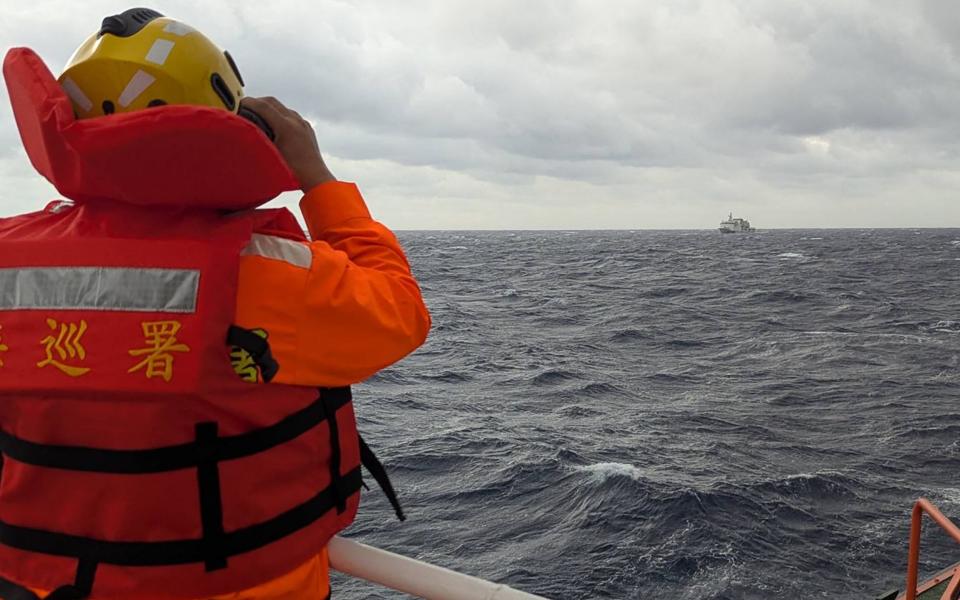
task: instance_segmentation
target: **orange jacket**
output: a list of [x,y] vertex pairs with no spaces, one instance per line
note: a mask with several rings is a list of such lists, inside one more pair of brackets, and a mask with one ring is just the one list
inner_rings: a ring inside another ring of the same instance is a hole
[[300,206],[313,241],[305,244],[259,231],[241,259],[236,324],[244,328],[266,330],[272,354],[281,367],[273,382],[299,385],[336,387],[358,383],[412,352],[425,341],[431,322],[419,289],[397,239],[391,231],[372,219],[355,184],[331,182],[316,186],[303,197]]
[[[356,185],[330,181],[311,190],[301,199],[300,207],[313,241],[307,245],[260,232],[251,245],[256,246],[241,259],[236,324],[249,329],[262,329],[268,332],[271,351],[280,368],[273,382],[315,386],[341,386],[357,383],[409,354],[423,343],[432,323],[399,242],[391,231],[372,219]],[[218,597],[213,600],[320,600],[329,594],[328,563],[326,552],[284,576],[259,587]]]
[[325,549],[320,555],[295,569],[286,575],[264,584],[239,592],[215,596],[206,600],[322,600],[330,597],[329,569],[327,552]]

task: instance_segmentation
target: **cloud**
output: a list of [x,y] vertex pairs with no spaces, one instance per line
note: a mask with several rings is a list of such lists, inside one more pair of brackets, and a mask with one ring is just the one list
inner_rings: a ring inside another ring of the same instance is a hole
[[[771,2],[758,0],[632,2],[627,0],[534,0],[520,4],[504,0],[389,3],[279,0],[265,10],[255,2],[217,0],[203,3],[157,2],[157,9],[199,27],[236,57],[252,95],[274,95],[312,119],[330,161],[379,194],[398,194],[408,207],[418,193],[424,198],[415,214],[386,202],[385,215],[409,227],[647,226],[708,227],[730,209],[751,211],[750,218],[767,226],[817,225],[802,208],[816,209],[826,225],[960,224],[960,209],[944,203],[960,151],[956,106],[960,105],[960,21],[952,4],[930,0],[914,3],[880,0]],[[41,0],[27,8],[0,7],[0,42],[35,46],[56,70],[103,16],[127,7],[115,1],[86,2],[82,18],[66,1]],[[9,110],[0,113],[0,158],[12,159]]]

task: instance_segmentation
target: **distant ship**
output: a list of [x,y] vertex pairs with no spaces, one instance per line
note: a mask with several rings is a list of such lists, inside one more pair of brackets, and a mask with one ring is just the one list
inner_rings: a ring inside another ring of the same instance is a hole
[[757,231],[750,224],[748,220],[741,218],[733,218],[732,213],[730,213],[728,219],[720,223],[719,231],[722,233],[747,233]]

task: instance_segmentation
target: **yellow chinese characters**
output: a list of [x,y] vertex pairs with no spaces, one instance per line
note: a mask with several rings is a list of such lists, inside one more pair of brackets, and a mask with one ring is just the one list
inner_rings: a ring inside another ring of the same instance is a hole
[[[3,353],[8,352],[9,349],[7,345],[5,345],[2,341],[2,331],[0,331],[0,353]],[[4,363],[3,362],[2,357],[0,357],[0,367],[2,367]],[[2,330],[2,326],[0,326],[0,330]]]
[[155,377],[162,377],[167,383],[173,378],[174,356],[175,352],[185,353],[191,351],[187,345],[179,342],[176,337],[181,328],[181,324],[175,321],[142,322],[142,327],[147,347],[128,351],[131,356],[146,356],[143,360],[127,371],[131,373],[143,369],[148,379]]
[[81,319],[79,326],[74,323],[58,323],[55,319],[47,318],[46,323],[53,333],[44,338],[40,343],[45,346],[46,359],[37,363],[37,367],[41,368],[52,365],[67,375],[73,377],[79,377],[89,372],[90,368],[67,364],[63,361],[83,361],[86,357],[86,352],[81,342],[81,338],[87,329],[87,323]]
[[[259,368],[250,352],[238,346],[231,346],[230,353],[231,364],[236,374],[244,381],[257,384],[260,380],[260,372]],[[268,335],[267,331],[260,329],[252,329],[252,333],[262,338],[267,339]]]

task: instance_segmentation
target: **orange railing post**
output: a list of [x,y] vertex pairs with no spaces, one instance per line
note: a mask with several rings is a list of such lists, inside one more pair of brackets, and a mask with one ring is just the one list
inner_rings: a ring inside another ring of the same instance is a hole
[[937,509],[934,505],[924,498],[919,498],[912,509],[906,590],[905,600],[916,600],[918,577],[920,543],[922,524],[922,517],[925,512],[932,519],[956,541],[960,544],[960,529]]

